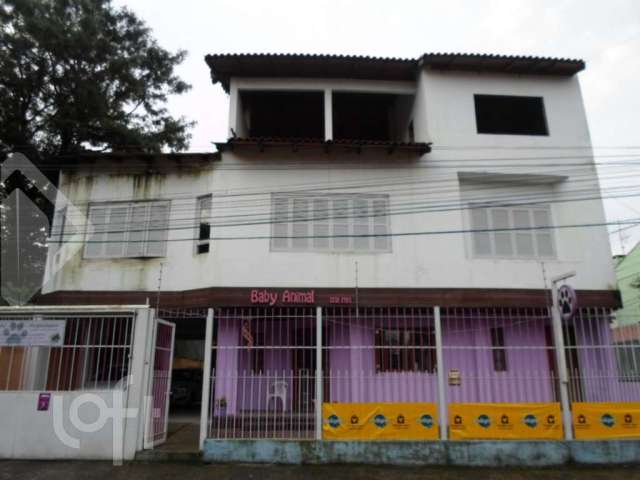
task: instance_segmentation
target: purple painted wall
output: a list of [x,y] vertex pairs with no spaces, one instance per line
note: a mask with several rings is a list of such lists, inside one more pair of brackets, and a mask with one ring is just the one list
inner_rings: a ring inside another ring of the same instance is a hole
[[[550,323],[545,315],[506,313],[494,316],[470,313],[463,316],[443,315],[444,370],[458,369],[462,383],[458,386],[447,386],[447,402],[551,402],[557,399],[550,361],[555,362],[552,347],[546,343],[545,328]],[[242,343],[240,331],[242,322],[239,318],[224,318],[218,323],[217,376],[214,399],[227,398],[227,414],[249,411],[274,410],[275,400],[267,401],[267,388],[275,382],[286,382],[286,411],[312,411],[316,375],[312,368],[307,371],[294,371],[295,350],[303,345],[313,349],[314,340],[300,340],[300,331],[307,338],[315,339],[314,319],[307,317],[295,320],[271,320],[265,331],[254,333],[261,336],[261,345],[272,347],[264,350],[264,372],[252,372],[249,362],[250,349]],[[408,325],[406,318],[333,317],[328,314],[325,318],[325,370],[324,401],[337,402],[437,402],[437,382],[435,372],[377,372],[376,367],[375,330],[382,324],[391,328],[427,328],[434,322],[430,316],[412,316]],[[599,347],[611,344],[610,331],[606,317],[574,320],[584,401],[637,400],[638,385],[621,382],[615,377],[616,365],[613,350]],[[490,328],[503,328],[507,370],[495,371]]]
[[[460,370],[461,382],[460,386],[448,386],[447,397],[448,402],[542,402],[553,401],[553,389],[545,339],[544,322],[538,319],[532,319],[524,323],[518,318],[503,318],[497,319],[476,318],[454,319],[443,318],[443,334],[445,373],[454,368]],[[507,371],[495,371],[494,364],[490,328],[503,328]]]
[[[437,378],[435,373],[417,372],[377,372],[375,362],[375,330],[381,325],[392,328],[408,328],[413,329],[426,328],[432,325],[432,320],[428,318],[413,318],[410,323],[388,319],[378,319],[374,321],[364,318],[353,318],[347,328],[338,329],[333,338],[339,344],[353,347],[348,349],[334,349],[334,345],[330,346],[330,369],[328,373],[330,387],[326,401],[333,402],[435,402],[437,398]],[[330,316],[327,321],[332,322]]]

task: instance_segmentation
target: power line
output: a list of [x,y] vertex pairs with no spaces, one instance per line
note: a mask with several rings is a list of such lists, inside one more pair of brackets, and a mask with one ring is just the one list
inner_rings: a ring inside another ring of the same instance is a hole
[[[623,223],[629,224],[631,223],[640,224],[640,218],[630,220],[613,222],[591,223],[530,227],[516,227],[502,228],[442,230],[409,232],[378,234],[354,234],[332,235],[303,235],[299,236],[257,235],[253,236],[211,237],[207,240],[213,241],[234,240],[260,240],[285,239],[350,238],[400,237],[417,236],[461,234],[472,233],[509,232],[518,231],[533,231],[599,227]],[[84,240],[55,242],[64,244],[73,243],[138,243],[157,242],[157,243],[201,240],[198,238],[194,237],[192,238],[170,238],[163,240],[95,240]]]
[[[377,188],[377,192],[383,191],[390,193],[394,192],[394,197],[410,196],[414,197],[420,194],[420,190],[416,190],[415,186],[424,186],[426,193],[430,195],[451,193],[459,197],[460,187],[460,180],[456,177],[446,176],[444,181],[440,178],[432,178],[417,180],[413,176],[398,182],[392,182],[329,184],[307,184],[303,190],[291,187],[285,188],[280,188],[276,185],[269,190],[257,191],[249,193],[232,193],[204,192],[200,195],[189,192],[174,192],[164,195],[157,195],[153,199],[172,199],[173,209],[178,202],[189,202],[188,209],[193,212],[192,202],[196,196],[212,195],[217,204],[222,204],[222,199],[233,198],[240,198],[240,201],[226,201],[227,209],[237,206],[253,206],[257,203],[261,204],[265,202],[261,199],[252,197],[266,196],[276,193],[290,194],[320,191],[324,192],[351,189]],[[566,183],[570,185],[581,183],[593,184],[594,191],[599,188],[598,179],[590,172],[579,172],[563,170],[553,173],[558,174],[573,174]],[[473,188],[467,189],[475,192],[492,191],[513,188],[513,184],[507,182],[500,184],[488,183],[481,186],[476,184]],[[72,202],[77,207],[102,202],[128,200],[124,198],[110,198],[100,197],[88,202]],[[609,180],[628,180],[630,176],[628,171],[617,173],[613,173],[600,177]],[[535,188],[534,184],[523,188]],[[516,182],[515,186],[524,187]],[[426,187],[431,184],[436,184],[433,187]],[[563,192],[572,191],[564,188]],[[606,188],[614,188],[614,184]],[[131,198],[132,202],[137,199]],[[407,188],[414,185],[412,189]]]
[[[452,163],[454,165],[481,162],[488,162],[484,166],[504,166],[504,161],[511,161],[520,162],[515,166],[520,166],[523,162],[553,160],[557,161],[568,160],[586,160],[579,163],[567,163],[563,165],[585,166],[612,165],[639,165],[640,151],[632,153],[616,153],[595,155],[600,159],[621,159],[617,162],[601,162],[593,160],[594,156],[590,154],[566,155],[507,156],[476,157],[472,158],[466,157],[436,158],[433,154],[417,159],[403,156],[395,160],[406,160],[410,167],[436,167],[441,168],[440,164]],[[72,156],[75,160],[66,162],[55,161],[46,163],[43,167],[72,168],[73,170],[87,168],[103,168],[124,171],[128,169],[150,168],[154,165],[154,160],[143,160],[133,155],[125,161],[114,159],[96,157],[85,157],[93,163],[80,163],[76,160],[83,155]],[[358,159],[352,158],[351,154],[347,153],[339,158],[321,162],[314,160],[313,164],[322,168],[341,167],[350,162],[356,164],[361,169],[366,169],[374,166],[384,168],[397,168],[403,165],[398,161],[394,161],[392,166],[389,165],[389,155],[372,156],[367,159],[368,163],[362,163],[362,154],[358,154]],[[226,165],[224,161],[217,161],[209,162],[201,160],[175,160],[168,158],[179,167],[209,167],[213,166],[217,169],[224,169],[230,167],[244,169],[257,169],[255,165],[234,165],[230,163]],[[280,159],[277,164],[289,167],[293,165],[308,167],[310,162],[306,160],[284,160]],[[269,164],[259,168],[273,168],[273,162]],[[249,162],[258,160],[239,157],[243,160]],[[501,147],[485,147],[489,149],[501,150]],[[541,166],[557,166],[557,163],[552,163]]]
[[[242,222],[238,221],[234,223],[221,223],[209,222],[213,227],[220,228],[277,224],[284,223],[304,223],[318,220],[339,219],[382,217],[423,213],[440,213],[445,212],[471,210],[479,208],[497,208],[509,206],[524,206],[557,203],[563,203],[594,200],[613,197],[594,196],[569,199],[542,199],[536,200],[524,199],[519,203],[496,203],[476,205],[461,204],[461,207],[456,206],[440,209],[416,207],[389,211],[385,214],[373,215],[366,214],[358,215],[345,214],[337,215],[329,213],[317,217],[314,212],[313,216],[299,217],[294,214],[285,218],[278,219],[276,215],[271,214],[264,220],[258,220]],[[91,224],[92,227],[114,225],[121,230],[100,230],[95,233],[117,233],[174,230],[186,230],[195,228],[196,223],[189,223],[184,226],[170,226],[153,229],[146,228],[134,229],[124,228],[129,225],[140,223],[134,220],[130,221]],[[85,234],[89,231],[85,228],[79,232],[60,233],[56,232],[56,236],[74,236],[80,233]],[[636,197],[640,196],[639,191],[624,197]],[[324,210],[324,212],[330,211],[335,213],[336,209]],[[191,219],[178,219],[186,222]],[[192,220],[201,220],[197,217]],[[230,218],[237,218],[237,215]]]

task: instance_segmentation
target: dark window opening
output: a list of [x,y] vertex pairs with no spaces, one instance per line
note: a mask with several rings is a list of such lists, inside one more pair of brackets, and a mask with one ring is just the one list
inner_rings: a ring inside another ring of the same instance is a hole
[[494,371],[499,372],[507,371],[507,364],[504,334],[504,329],[501,327],[497,327],[490,330]]
[[207,253],[210,251],[211,219],[211,207],[212,199],[211,195],[198,198],[198,217],[197,232],[198,238],[196,242],[196,250],[197,254]]
[[375,360],[377,372],[390,372],[407,371],[435,373],[437,366],[436,353],[435,330],[431,327],[421,330],[377,329],[375,337]]
[[377,94],[369,93],[344,93],[334,92],[332,96],[333,114],[333,139],[338,140],[363,140],[386,141],[410,141],[409,118],[411,112],[413,97],[409,95]]
[[545,112],[543,98],[540,97],[486,95],[474,95],[477,128],[477,132],[481,134],[507,134],[530,135],[548,135],[548,129]]
[[210,224],[206,223],[201,223],[199,227],[199,240],[209,240],[210,236]]
[[303,138],[314,139],[324,139],[324,92],[296,92],[252,91],[241,93],[241,101],[242,119],[237,134],[241,137]]

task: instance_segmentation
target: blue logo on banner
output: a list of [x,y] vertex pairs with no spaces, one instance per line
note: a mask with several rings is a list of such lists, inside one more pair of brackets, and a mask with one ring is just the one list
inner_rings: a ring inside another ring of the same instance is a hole
[[477,422],[480,426],[484,428],[488,428],[491,424],[491,422],[490,417],[484,414],[483,414],[478,417]]
[[421,416],[420,421],[421,425],[426,428],[432,428],[433,426],[433,419],[431,415],[427,414]]
[[377,427],[382,428],[384,428],[387,424],[387,420],[385,416],[381,414],[379,414],[374,417],[374,423]]
[[524,417],[524,424],[530,427],[533,428],[537,427],[538,423],[537,419],[534,414],[529,414]]
[[340,426],[341,422],[339,417],[335,414],[328,417],[328,423],[332,428],[336,428]]
[[615,420],[613,416],[607,413],[603,415],[602,414],[601,420],[602,424],[607,427],[613,427],[615,424]]

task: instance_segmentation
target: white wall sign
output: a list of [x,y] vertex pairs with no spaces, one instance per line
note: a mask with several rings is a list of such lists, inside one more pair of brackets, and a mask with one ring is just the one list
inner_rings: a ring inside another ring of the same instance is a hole
[[63,345],[65,333],[66,320],[0,320],[0,346],[49,346],[53,347]]

